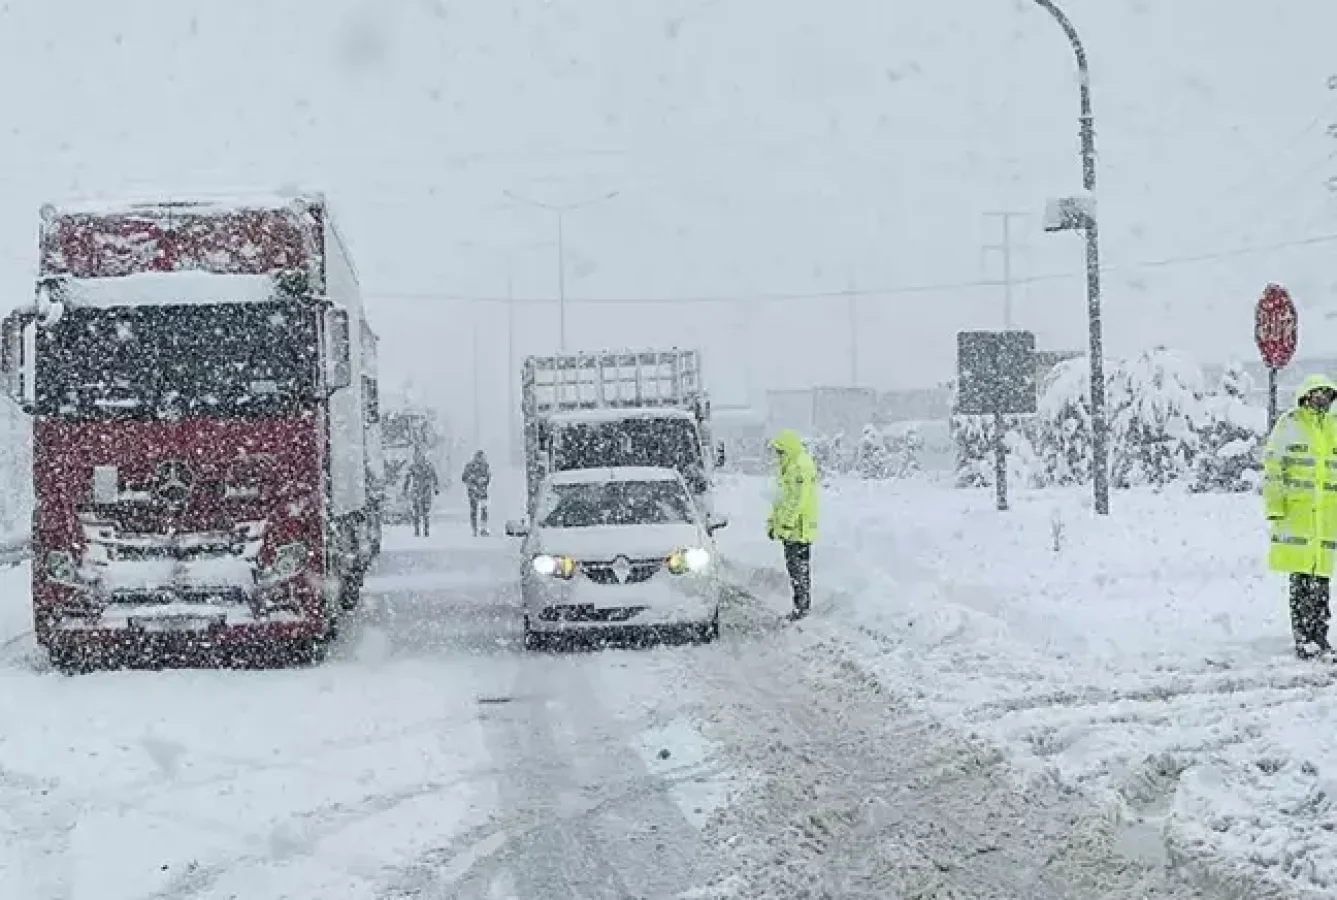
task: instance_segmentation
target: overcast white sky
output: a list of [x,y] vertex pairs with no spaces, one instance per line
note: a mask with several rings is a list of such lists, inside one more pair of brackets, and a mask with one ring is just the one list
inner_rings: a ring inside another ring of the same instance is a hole
[[[567,221],[570,346],[699,345],[718,401],[737,404],[762,388],[849,383],[851,334],[858,334],[858,380],[877,387],[926,386],[951,375],[956,330],[1002,325],[1002,289],[966,286],[907,292],[915,286],[967,283],[1000,274],[997,256],[981,267],[987,210],[1027,211],[1014,266],[1017,276],[1073,275],[1019,286],[1015,320],[1048,347],[1086,346],[1080,238],[1038,230],[1043,199],[1079,186],[1072,54],[1057,26],[1028,0],[896,3],[879,0],[638,0],[172,0],[9,0],[0,13],[0,282],[16,303],[30,296],[37,204],[64,195],[303,184],[328,190],[357,259],[391,380],[411,379],[471,430],[473,326],[480,323],[482,421],[487,441],[503,440],[507,402],[507,306],[444,298],[505,296],[508,254],[515,282],[518,353],[556,349],[554,222],[550,215],[506,202],[505,189],[558,204],[619,190],[619,198],[572,214]],[[1203,359],[1250,353],[1251,303],[1268,279],[1290,284],[1302,309],[1302,354],[1328,354],[1334,327],[1316,314],[1331,305],[1335,241],[1242,255],[1231,251],[1337,233],[1324,181],[1337,172],[1325,126],[1337,117],[1337,93],[1328,90],[1337,7],[1331,0],[1126,0],[1068,0],[1093,58],[1104,236],[1108,349],[1117,355],[1160,340]],[[764,295],[824,294],[854,285],[869,292],[854,309],[841,297],[777,300]],[[1147,261],[1210,256],[1149,267]]]

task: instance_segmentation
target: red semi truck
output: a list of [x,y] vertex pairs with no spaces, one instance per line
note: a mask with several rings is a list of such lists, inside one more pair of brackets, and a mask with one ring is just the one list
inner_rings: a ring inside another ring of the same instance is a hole
[[124,651],[157,655],[204,650],[229,659],[302,663],[320,658],[346,612],[357,605],[364,573],[380,548],[382,477],[375,337],[367,323],[355,270],[321,194],[50,206],[41,209],[39,274],[35,302],[4,319],[2,359],[7,390],[33,421],[32,592],[36,639],[62,669],[88,668]]

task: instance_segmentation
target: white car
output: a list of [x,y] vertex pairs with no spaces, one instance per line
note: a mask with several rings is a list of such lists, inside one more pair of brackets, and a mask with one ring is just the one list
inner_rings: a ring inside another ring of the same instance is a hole
[[550,474],[539,488],[535,522],[507,522],[506,534],[522,538],[522,585],[526,647],[540,647],[550,635],[592,630],[688,627],[700,641],[718,638],[720,601],[724,590],[713,533],[728,524],[724,518],[708,518],[695,501],[680,474],[672,468],[620,467],[564,471]]

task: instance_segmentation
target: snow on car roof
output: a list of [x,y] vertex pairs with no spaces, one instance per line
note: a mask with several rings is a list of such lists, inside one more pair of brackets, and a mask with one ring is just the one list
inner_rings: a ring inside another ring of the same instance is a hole
[[66,297],[71,307],[98,307],[222,303],[235,302],[263,302],[274,298],[276,285],[272,277],[266,274],[222,274],[193,270],[181,270],[168,272],[145,272],[113,277],[67,279],[63,282],[67,289]]
[[195,192],[173,195],[156,195],[109,197],[75,197],[49,202],[42,207],[46,217],[65,215],[118,215],[139,212],[168,210],[174,208],[188,209],[192,214],[223,214],[243,209],[278,209],[291,208],[296,201],[324,203],[321,191],[297,189],[273,191]]
[[554,424],[572,424],[586,422],[608,422],[631,418],[667,418],[693,420],[693,413],[678,407],[601,407],[590,409],[568,410],[550,413],[548,417]]
[[615,481],[677,481],[680,477],[675,469],[663,467],[633,466],[566,470],[552,473],[547,478],[551,484],[570,484],[601,483]]

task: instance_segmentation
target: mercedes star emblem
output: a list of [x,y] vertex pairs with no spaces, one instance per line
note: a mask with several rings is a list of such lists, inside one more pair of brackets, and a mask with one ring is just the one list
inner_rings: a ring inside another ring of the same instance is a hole
[[193,476],[191,470],[183,461],[170,460],[157,465],[154,491],[162,500],[176,504],[182,503],[189,497]]
[[618,556],[612,565],[612,570],[619,583],[625,583],[631,572],[631,565],[628,559],[624,556]]

